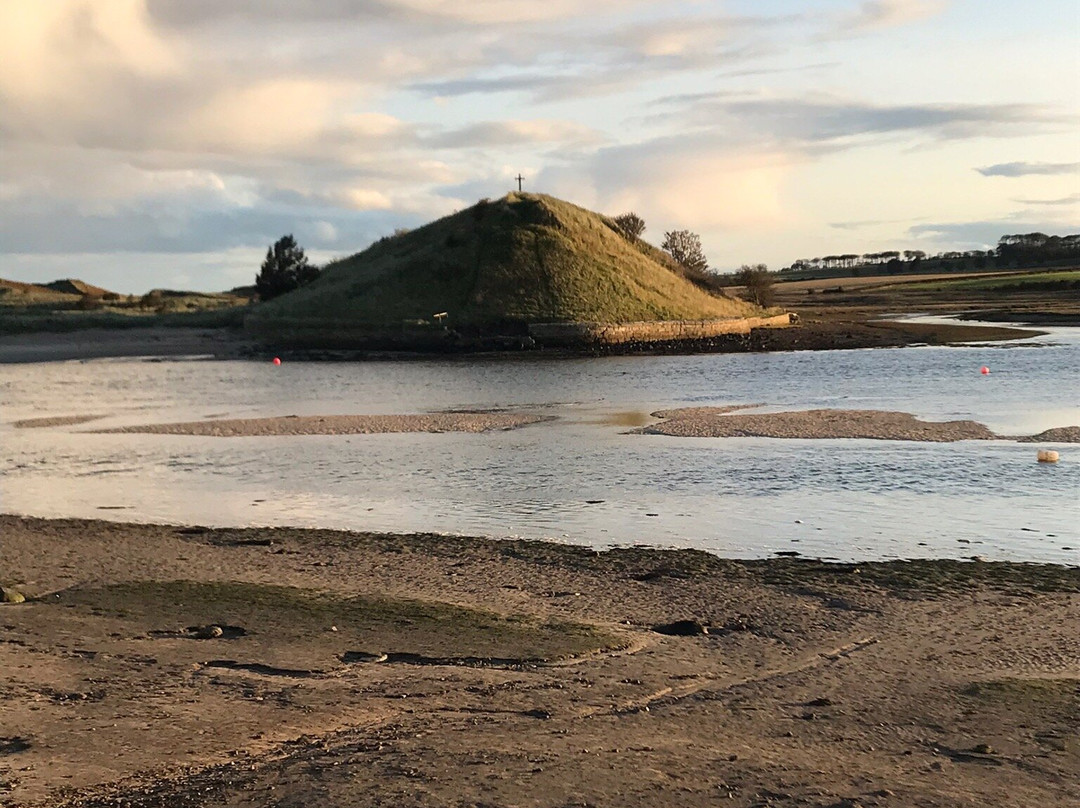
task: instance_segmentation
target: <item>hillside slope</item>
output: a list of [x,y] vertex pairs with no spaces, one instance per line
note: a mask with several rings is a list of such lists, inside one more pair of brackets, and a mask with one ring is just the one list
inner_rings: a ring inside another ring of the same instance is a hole
[[422,327],[437,313],[447,312],[444,324],[456,329],[511,333],[531,322],[626,322],[660,320],[696,320],[753,316],[760,310],[742,301],[714,296],[696,287],[673,270],[670,257],[640,240],[630,241],[619,233],[610,219],[546,195],[511,194],[502,199],[477,205],[407,233],[380,240],[363,252],[329,265],[316,282],[260,306],[247,320],[248,329],[260,337],[298,343],[346,343],[367,333]]
[[47,288],[62,293],[82,296],[87,295],[93,297],[101,297],[109,293],[108,290],[93,285],[77,279],[69,279],[71,278],[53,281],[43,285]]

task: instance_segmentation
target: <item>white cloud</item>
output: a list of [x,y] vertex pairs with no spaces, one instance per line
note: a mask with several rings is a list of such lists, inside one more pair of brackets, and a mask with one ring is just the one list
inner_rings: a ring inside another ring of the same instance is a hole
[[725,141],[767,141],[786,145],[801,144],[803,148],[821,150],[857,145],[863,140],[897,136],[931,138],[938,140],[1021,136],[1064,129],[1075,124],[1078,116],[1032,104],[931,103],[891,105],[878,104],[859,99],[819,93],[796,97],[783,97],[762,93],[744,98],[728,94],[676,96],[659,105],[662,110],[646,119],[653,123],[673,120],[722,133]]
[[534,119],[526,120],[483,121],[455,130],[444,132],[428,140],[433,147],[444,149],[471,149],[557,143],[577,146],[594,145],[604,139],[599,133],[586,126],[568,121]]
[[906,24],[931,17],[941,13],[948,4],[945,0],[867,0],[859,5],[857,9],[842,20],[839,28],[844,31],[855,32],[884,29]]
[[270,19],[285,21],[291,24],[338,22],[361,22],[376,19],[392,19],[417,23],[428,22],[469,23],[490,25],[558,20],[600,13],[616,8],[645,4],[648,0],[592,0],[587,5],[575,0],[547,0],[543,3],[531,0],[355,0],[179,0],[148,0],[154,17],[173,25],[200,25],[231,20],[254,22]]
[[613,214],[633,210],[666,228],[683,227],[700,230],[757,229],[778,223],[787,215],[783,201],[784,182],[804,158],[779,150],[747,148],[717,151],[707,138],[663,138],[630,146],[602,149],[594,157],[540,173],[539,185],[574,199],[587,199],[600,210]]
[[341,191],[338,197],[344,205],[354,210],[388,210],[393,206],[389,197],[379,191],[368,188],[354,188]]
[[1059,175],[1080,174],[1080,162],[1064,163],[1024,162],[1014,162],[993,165],[975,169],[984,176],[1010,177],[1016,177],[1036,175]]

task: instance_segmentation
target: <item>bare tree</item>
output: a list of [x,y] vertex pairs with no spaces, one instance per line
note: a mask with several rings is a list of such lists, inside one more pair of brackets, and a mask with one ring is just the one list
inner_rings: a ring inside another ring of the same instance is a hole
[[671,255],[673,259],[685,269],[692,273],[703,273],[707,270],[708,262],[702,250],[700,238],[697,234],[687,230],[665,232],[665,237],[661,247]]
[[641,237],[646,228],[645,221],[634,212],[628,212],[615,217],[613,220],[616,226],[623,235],[628,239],[633,240]]

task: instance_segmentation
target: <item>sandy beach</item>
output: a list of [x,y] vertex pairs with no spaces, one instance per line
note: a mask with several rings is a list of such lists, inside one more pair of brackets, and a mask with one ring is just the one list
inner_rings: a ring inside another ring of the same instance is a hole
[[1067,806],[1080,798],[1080,569],[1051,566],[948,561],[834,565],[794,559],[736,562],[697,552],[631,548],[604,552],[556,544],[288,529],[225,529],[0,517],[0,583],[28,600],[0,605],[0,684],[5,706],[0,742],[0,804],[24,806],[439,806],[443,805],[828,806]]

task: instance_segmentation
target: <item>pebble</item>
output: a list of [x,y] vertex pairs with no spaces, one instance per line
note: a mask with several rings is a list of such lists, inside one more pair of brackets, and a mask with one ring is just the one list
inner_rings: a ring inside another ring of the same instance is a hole
[[26,599],[22,593],[12,588],[0,586],[0,603],[14,604],[23,603]]

